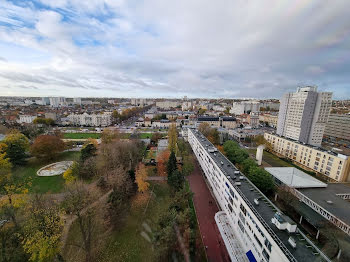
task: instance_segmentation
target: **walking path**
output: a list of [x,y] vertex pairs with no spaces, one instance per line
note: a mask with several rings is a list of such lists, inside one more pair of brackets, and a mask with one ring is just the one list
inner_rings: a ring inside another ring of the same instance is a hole
[[196,212],[203,243],[206,249],[206,253],[208,262],[216,261],[214,262],[223,262],[230,261],[230,259],[223,240],[222,239],[218,228],[215,221],[215,215],[219,210],[214,199],[209,190],[205,182],[205,179],[197,161],[195,161],[194,166],[194,171],[188,178],[191,190],[194,193],[193,200]]

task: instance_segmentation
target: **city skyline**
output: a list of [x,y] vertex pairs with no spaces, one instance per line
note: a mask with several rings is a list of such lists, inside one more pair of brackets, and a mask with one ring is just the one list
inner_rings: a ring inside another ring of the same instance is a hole
[[327,2],[283,1],[272,1],[269,6],[261,2],[221,2],[217,4],[188,2],[165,3],[161,1],[140,2],[101,0],[88,1],[62,0],[58,1],[44,0],[22,1],[9,0],[0,2],[0,92],[2,96],[60,96],[81,97],[156,97],[178,98],[183,96],[203,98],[240,98],[244,97],[259,98],[281,98],[283,93],[292,92],[299,85],[317,85],[319,91],[333,92],[333,99],[350,99],[349,77],[346,70],[350,65],[348,52],[349,40],[348,33],[350,26],[347,16],[347,1],[338,1],[330,6]]

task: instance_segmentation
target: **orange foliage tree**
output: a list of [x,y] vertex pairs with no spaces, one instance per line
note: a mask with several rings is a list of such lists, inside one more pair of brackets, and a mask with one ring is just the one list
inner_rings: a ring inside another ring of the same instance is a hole
[[143,193],[144,192],[148,190],[150,184],[146,181],[146,180],[148,176],[147,169],[144,164],[140,163],[139,164],[137,167],[135,174],[135,180],[138,187],[138,191]]
[[52,135],[39,135],[35,140],[33,144],[30,149],[31,154],[36,157],[38,158],[42,158],[51,159],[55,157],[57,153],[61,152],[65,149],[65,145],[63,141],[59,137]]
[[170,151],[169,150],[165,150],[157,155],[157,171],[159,176],[167,176],[167,167],[166,165],[170,155]]

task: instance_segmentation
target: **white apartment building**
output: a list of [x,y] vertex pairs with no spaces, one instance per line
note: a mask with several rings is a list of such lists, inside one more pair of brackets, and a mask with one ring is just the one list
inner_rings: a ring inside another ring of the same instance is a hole
[[332,102],[332,92],[317,92],[317,87],[307,87],[301,87],[297,89],[297,92],[285,94],[281,100],[278,120],[277,129],[277,134],[304,143],[316,146],[320,146],[330,111]]
[[28,124],[33,123],[33,122],[37,117],[38,116],[30,115],[20,115],[19,118],[18,123],[24,123]]
[[182,104],[182,111],[193,110],[193,105],[192,101],[184,101]]
[[66,98],[64,97],[50,97],[49,99],[49,103],[51,107],[59,107],[61,105],[66,105]]
[[350,165],[349,156],[342,154],[324,150],[297,142],[292,140],[281,137],[277,135],[265,133],[264,137],[271,146],[272,151],[280,156],[290,159],[297,164],[304,168],[315,172],[323,175],[333,182],[343,182],[350,181]]
[[259,121],[261,122],[268,123],[268,125],[275,128],[277,127],[278,119],[278,115],[274,115],[265,113],[264,114],[260,114],[259,117]]
[[162,109],[168,109],[175,108],[181,105],[178,101],[157,101],[156,103],[156,107]]
[[68,119],[71,124],[77,126],[90,126],[103,127],[110,126],[112,123],[112,115],[109,111],[108,113],[98,114],[86,114],[88,113],[80,114],[72,114],[68,115]]
[[76,104],[81,105],[82,103],[81,98],[73,98],[73,103]]
[[209,186],[221,210],[215,216],[219,230],[232,261],[286,262],[289,261],[330,261],[298,228],[295,222],[285,215],[252,183],[222,154],[197,130],[188,129],[188,140],[207,180]]
[[246,100],[248,101],[234,102],[233,101],[232,107],[230,111],[230,113],[237,115],[240,115],[246,113],[255,112],[259,112],[260,108],[260,102],[255,100]]
[[330,114],[329,119],[328,117],[328,122],[325,129],[324,135],[331,137],[339,138],[341,139],[350,140],[350,114]]

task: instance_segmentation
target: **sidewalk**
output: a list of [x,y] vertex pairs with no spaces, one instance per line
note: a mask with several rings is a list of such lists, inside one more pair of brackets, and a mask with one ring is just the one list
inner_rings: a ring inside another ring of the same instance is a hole
[[215,215],[219,210],[215,203],[216,203],[209,190],[205,182],[205,178],[202,174],[201,170],[197,161],[195,161],[194,167],[194,171],[188,178],[189,183],[192,191],[194,193],[193,200],[196,211],[199,224],[200,232],[202,237],[203,243],[206,248],[206,252],[207,256],[209,262],[215,261],[222,262],[230,261],[228,253],[225,246],[224,242],[221,237],[220,233],[215,221]]

